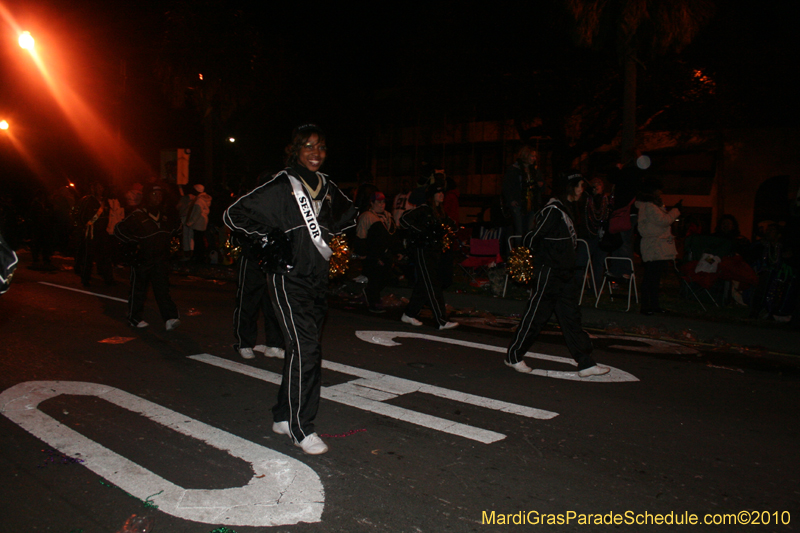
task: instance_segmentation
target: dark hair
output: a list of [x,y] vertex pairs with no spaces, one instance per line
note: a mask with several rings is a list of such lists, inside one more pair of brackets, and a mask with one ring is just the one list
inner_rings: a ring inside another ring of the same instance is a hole
[[726,220],[730,220],[733,224],[733,228],[730,234],[735,236],[739,236],[740,232],[739,225],[737,219],[733,215],[729,214],[724,214],[718,219],[717,224],[715,228],[715,233],[721,233],[722,229],[721,227],[723,222]]
[[317,125],[308,123],[295,128],[292,134],[292,141],[285,149],[286,156],[285,164],[290,167],[298,161],[300,151],[303,146],[313,134],[317,134],[319,143],[324,143],[326,139],[323,131]]
[[516,161],[521,162],[527,162],[527,158],[528,158],[530,154],[536,152],[535,148],[532,144],[528,143],[523,143],[518,150],[515,157]]

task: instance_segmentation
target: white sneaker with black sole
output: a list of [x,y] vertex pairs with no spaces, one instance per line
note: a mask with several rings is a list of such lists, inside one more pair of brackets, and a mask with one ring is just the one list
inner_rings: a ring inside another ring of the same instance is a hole
[[245,348],[240,348],[239,350],[239,354],[245,359],[253,359],[255,358],[254,349],[252,348],[247,347]]
[[459,326],[458,322],[447,321],[444,325],[439,326],[439,330],[444,330],[453,329]]

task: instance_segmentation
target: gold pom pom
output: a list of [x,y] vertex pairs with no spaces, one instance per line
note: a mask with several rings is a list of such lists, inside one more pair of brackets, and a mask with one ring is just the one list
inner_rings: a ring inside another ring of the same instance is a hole
[[223,257],[222,263],[226,265],[235,264],[241,254],[242,248],[236,245],[232,242],[232,235],[229,235],[224,244]]
[[510,275],[514,281],[525,284],[531,281],[534,273],[534,256],[528,248],[521,246],[514,249],[509,256],[506,267],[508,275]]
[[442,240],[442,249],[443,253],[453,250],[457,249],[456,245],[457,241],[456,233],[454,228],[448,224],[444,223],[446,224],[442,224],[444,232]]
[[329,245],[329,246],[333,253],[330,260],[329,278],[333,278],[339,276],[344,275],[347,269],[349,260],[350,250],[346,238],[342,235],[333,237]]

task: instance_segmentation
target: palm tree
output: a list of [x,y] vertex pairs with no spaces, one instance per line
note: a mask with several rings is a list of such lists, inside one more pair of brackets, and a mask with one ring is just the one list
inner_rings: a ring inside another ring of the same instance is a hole
[[567,6],[575,21],[575,33],[577,41],[582,45],[602,47],[613,46],[623,69],[624,78],[621,151],[623,162],[629,161],[635,153],[637,65],[650,58],[670,51],[679,52],[690,43],[702,27],[714,14],[714,0],[566,0]]

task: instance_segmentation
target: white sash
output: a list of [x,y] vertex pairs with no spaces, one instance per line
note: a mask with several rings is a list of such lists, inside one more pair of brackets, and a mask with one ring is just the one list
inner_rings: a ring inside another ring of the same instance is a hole
[[312,204],[305,192],[303,186],[298,179],[287,173],[288,177],[293,189],[294,195],[310,235],[315,246],[326,261],[328,261],[332,255],[332,251],[322,237],[321,229],[317,221]]

